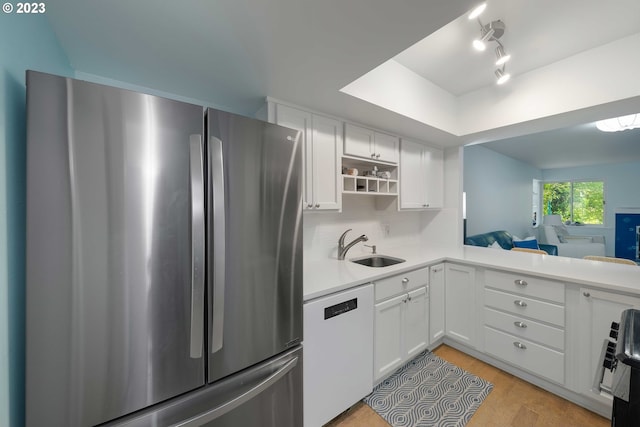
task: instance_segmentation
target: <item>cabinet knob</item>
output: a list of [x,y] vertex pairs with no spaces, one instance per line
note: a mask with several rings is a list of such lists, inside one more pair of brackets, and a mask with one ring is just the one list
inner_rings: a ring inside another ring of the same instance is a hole
[[374,158],[375,157],[375,153],[371,153],[371,158]]
[[517,285],[523,286],[527,286],[528,284],[525,280],[519,279],[513,281]]
[[316,204],[315,207],[318,208],[320,207],[320,204]]
[[527,328],[527,326],[524,322],[520,321],[515,321],[514,324],[516,327],[521,328]]
[[409,283],[409,279],[406,277],[402,279],[402,283],[405,284]]
[[376,154],[375,158],[376,157],[378,160],[380,158],[380,154]]
[[408,301],[412,301],[410,300],[412,299],[410,295],[408,295]]
[[523,344],[519,342],[514,342],[513,345],[517,348],[524,350],[526,350],[527,347]]
[[527,307],[527,303],[521,300],[516,300],[515,299],[514,304],[520,307]]
[[307,204],[307,208],[311,208],[314,206],[311,204]]
[[583,292],[583,294],[585,297],[589,297],[591,296],[589,292]]

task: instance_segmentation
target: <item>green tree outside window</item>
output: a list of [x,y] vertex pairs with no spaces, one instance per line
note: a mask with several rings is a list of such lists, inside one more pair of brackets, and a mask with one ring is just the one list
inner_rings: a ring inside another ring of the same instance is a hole
[[544,183],[543,190],[543,204],[546,215],[553,214],[559,214],[563,222],[568,221],[572,223],[577,223],[593,225],[602,225],[604,222],[604,186],[602,181],[571,181],[569,182],[552,182]]

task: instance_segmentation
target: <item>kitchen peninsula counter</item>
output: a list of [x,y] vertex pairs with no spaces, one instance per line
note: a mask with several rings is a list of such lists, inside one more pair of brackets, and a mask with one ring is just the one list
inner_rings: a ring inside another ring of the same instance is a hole
[[405,262],[391,266],[378,268],[359,265],[348,260],[363,257],[364,253],[348,253],[346,261],[333,258],[310,260],[304,262],[304,300],[308,301],[326,295],[383,278],[439,263],[444,261],[538,276],[559,281],[580,284],[629,294],[640,295],[640,267],[580,259],[468,246],[454,249],[442,249],[412,246],[408,247],[384,248],[377,255],[385,255],[405,259]]

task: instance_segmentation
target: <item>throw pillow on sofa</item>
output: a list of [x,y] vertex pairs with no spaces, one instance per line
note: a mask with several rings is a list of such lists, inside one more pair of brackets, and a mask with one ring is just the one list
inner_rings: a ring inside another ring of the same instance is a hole
[[536,249],[540,249],[538,244],[537,239],[533,238],[529,239],[521,240],[515,240],[514,238],[513,243],[514,247],[523,248]]

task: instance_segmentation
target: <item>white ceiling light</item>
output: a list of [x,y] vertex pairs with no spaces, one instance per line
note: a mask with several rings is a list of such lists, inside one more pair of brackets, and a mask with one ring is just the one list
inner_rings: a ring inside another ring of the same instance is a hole
[[469,20],[475,19],[485,10],[487,5],[486,2],[484,2],[472,10],[468,17]]
[[497,78],[497,84],[499,85],[503,84],[509,80],[510,78],[510,74],[506,73],[505,74],[504,67],[501,71],[500,69],[495,70],[495,74]]
[[638,128],[640,128],[640,113],[636,113],[638,114],[633,114],[609,119],[601,120],[596,122],[596,127],[600,130],[606,132],[612,132],[628,130]]

